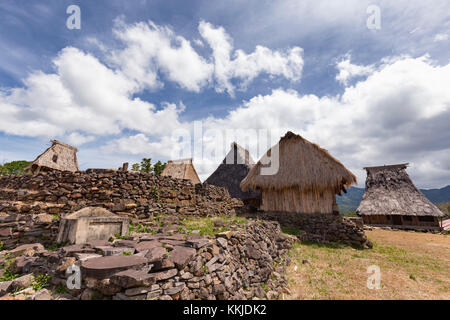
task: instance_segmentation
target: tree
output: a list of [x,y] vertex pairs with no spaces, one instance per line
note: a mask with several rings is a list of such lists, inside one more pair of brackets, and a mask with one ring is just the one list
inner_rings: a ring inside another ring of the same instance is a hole
[[153,173],[157,175],[161,175],[162,171],[166,168],[167,163],[159,161],[159,160],[152,166],[151,160],[153,159],[149,158],[143,158],[140,164],[136,163],[132,165],[132,170],[135,171],[143,172],[148,173]]
[[143,172],[147,173],[151,173],[153,171],[151,161],[153,159],[149,158],[143,158],[140,165],[141,169],[140,171]]
[[161,175],[161,174],[165,168],[167,164],[166,163],[162,163],[162,162],[158,160],[154,165],[153,170],[156,175]]
[[15,175],[22,174],[24,173],[23,169],[30,165],[31,162],[22,160],[18,161],[14,161],[0,165],[0,175],[9,175],[7,174]]

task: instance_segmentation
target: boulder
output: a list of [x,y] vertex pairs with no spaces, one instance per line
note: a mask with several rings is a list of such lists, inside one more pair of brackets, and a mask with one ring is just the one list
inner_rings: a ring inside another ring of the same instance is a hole
[[189,261],[193,258],[196,253],[196,250],[192,248],[183,247],[179,246],[175,246],[173,250],[170,252],[169,256],[169,260],[173,262],[177,267],[180,270],[184,268]]

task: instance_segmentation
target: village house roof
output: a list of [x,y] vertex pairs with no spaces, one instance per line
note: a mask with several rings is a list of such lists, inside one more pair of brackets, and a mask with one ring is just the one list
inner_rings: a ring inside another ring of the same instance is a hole
[[252,191],[244,192],[240,189],[240,183],[246,176],[255,163],[248,151],[233,141],[229,152],[215,171],[206,179],[205,183],[221,187],[225,187],[228,191],[231,197],[242,199],[257,198],[261,195],[257,192]]
[[185,179],[190,180],[194,184],[202,183],[201,182],[193,165],[192,159],[181,159],[179,160],[169,160],[165,168],[161,174],[163,176],[169,176],[173,178],[180,179]]
[[[356,176],[344,167],[342,163],[330,155],[328,151],[292,132],[287,132],[285,136],[263,156],[261,160],[252,168],[247,176],[241,183],[242,190],[245,191],[252,187],[253,190],[270,189],[279,189],[297,187],[304,191],[318,192],[328,189],[332,189],[335,193],[340,194],[342,190],[356,183]],[[279,160],[279,169],[275,174],[269,175],[265,175],[261,174],[261,169],[269,166],[262,163],[274,163],[270,158],[271,155],[276,156],[278,151],[280,157],[274,158]]]
[[361,202],[356,212],[359,215],[396,215],[419,216],[427,216],[442,217],[443,213],[422,194],[415,186],[406,171],[408,164],[405,163],[385,166],[371,167],[363,168],[367,170],[366,189]]
[[48,148],[41,154],[26,168],[24,170],[28,172],[30,171],[34,172],[43,169],[48,169],[64,171],[70,171],[72,172],[79,171],[78,162],[76,154],[78,151],[78,149],[74,147],[57,140],[51,140],[52,145]]

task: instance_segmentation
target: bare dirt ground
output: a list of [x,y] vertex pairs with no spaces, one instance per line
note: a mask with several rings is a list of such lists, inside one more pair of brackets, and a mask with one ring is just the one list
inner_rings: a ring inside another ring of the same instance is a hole
[[[359,250],[348,247],[335,247],[304,243],[296,244],[291,251],[292,262],[288,269],[288,274],[290,295],[284,295],[284,299],[446,299],[450,299],[450,236],[446,235],[384,230],[377,229],[365,232],[374,245],[372,250]],[[367,280],[370,275],[366,269],[373,265],[380,266],[381,282],[380,289],[368,289]]]

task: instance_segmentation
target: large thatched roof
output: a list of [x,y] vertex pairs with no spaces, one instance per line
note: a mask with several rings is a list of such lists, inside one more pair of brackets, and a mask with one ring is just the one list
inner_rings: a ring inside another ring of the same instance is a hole
[[[271,148],[261,160],[252,168],[247,176],[241,183],[241,187],[245,192],[249,187],[255,190],[266,189],[279,189],[297,187],[304,191],[320,192],[321,190],[332,189],[335,193],[340,194],[342,190],[356,182],[356,176],[346,169],[343,164],[329,154],[328,151],[289,131],[284,137],[282,137],[278,144]],[[262,163],[267,163],[271,155],[275,155],[278,149],[279,153],[279,169],[277,173],[270,175],[261,174],[261,169],[269,166]]]
[[245,178],[252,167],[254,166],[254,162],[249,152],[234,141],[231,145],[231,149],[217,169],[206,179],[205,183],[226,188],[231,196],[235,198],[244,199],[256,198],[260,197],[260,194],[252,191],[244,192],[240,189],[240,183]]
[[406,172],[407,164],[399,164],[394,165],[363,168],[367,170],[366,189],[361,202],[356,212],[359,215],[397,215],[420,216],[431,216],[440,217],[444,214],[422,194],[415,186]]
[[48,148],[31,163],[24,171],[31,171],[33,172],[46,169],[75,172],[80,170],[78,166],[78,162],[76,154],[78,151],[78,149],[74,147],[64,143],[57,140],[51,140],[52,145]]
[[163,176],[169,176],[173,178],[180,179],[185,179],[190,180],[194,184],[202,183],[201,182],[193,165],[192,159],[181,159],[179,160],[169,160],[165,168],[161,174]]

